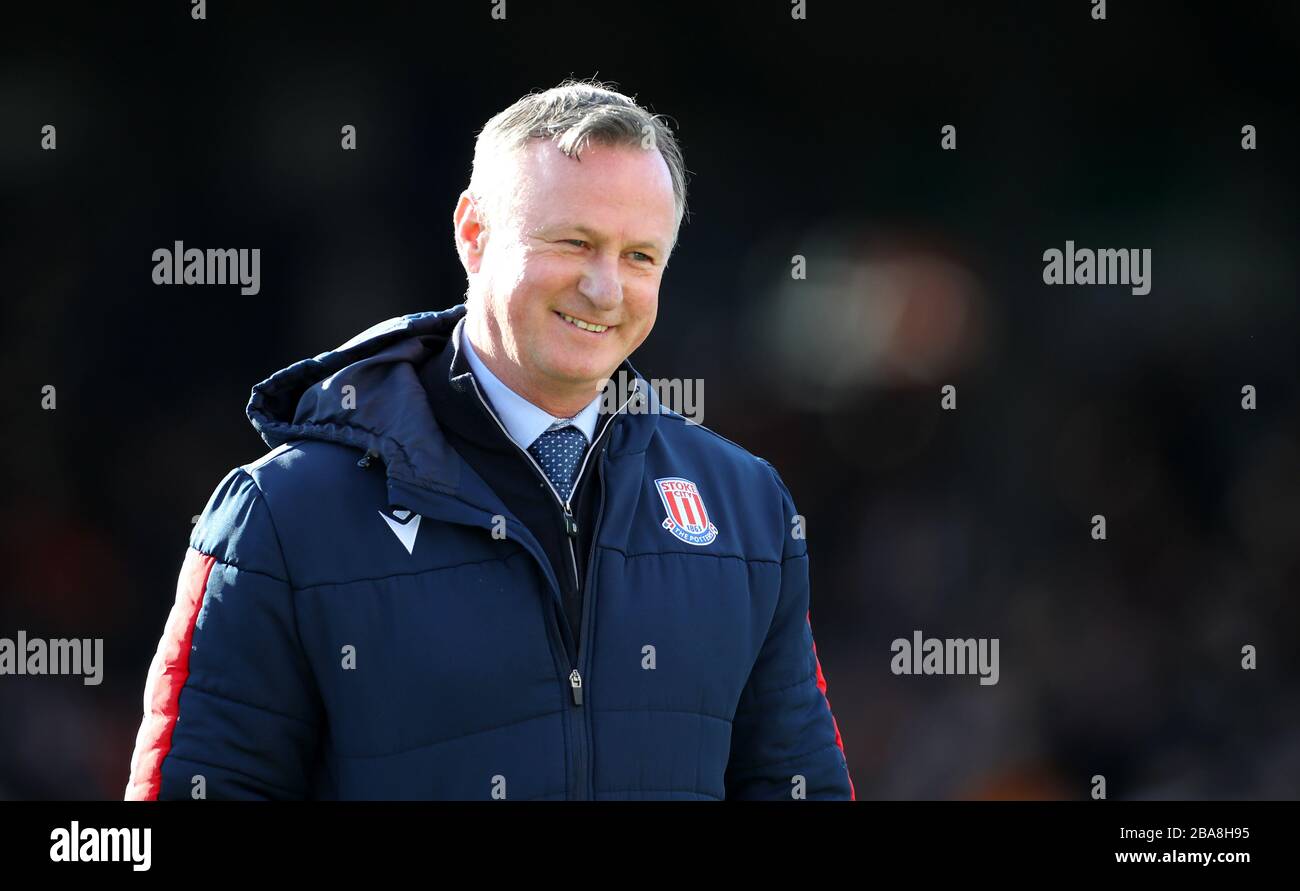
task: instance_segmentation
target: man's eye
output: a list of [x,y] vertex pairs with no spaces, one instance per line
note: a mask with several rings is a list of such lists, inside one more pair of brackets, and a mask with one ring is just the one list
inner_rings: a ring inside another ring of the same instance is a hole
[[[654,258],[650,255],[644,252],[638,251],[633,251],[632,256],[639,262],[655,263]],[[579,247],[585,247],[589,245],[587,241],[579,239],[565,239],[561,242]]]

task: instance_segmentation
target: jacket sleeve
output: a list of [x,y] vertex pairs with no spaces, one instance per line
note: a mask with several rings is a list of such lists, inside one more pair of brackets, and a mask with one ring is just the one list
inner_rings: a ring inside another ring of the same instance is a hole
[[271,514],[254,478],[241,468],[231,471],[216,489],[193,532],[179,576],[175,598],[145,684],[143,717],[132,758],[125,799],[292,799],[308,797],[311,769],[322,721],[319,695],[298,635],[292,588]]
[[784,516],[784,541],[779,601],[767,635],[738,704],[733,726],[731,754],[725,778],[727,799],[854,799],[855,795],[840,736],[826,693],[826,682],[817,656],[810,623],[809,565],[805,539],[793,536],[795,509],[791,495],[775,470],[768,465],[781,491]]

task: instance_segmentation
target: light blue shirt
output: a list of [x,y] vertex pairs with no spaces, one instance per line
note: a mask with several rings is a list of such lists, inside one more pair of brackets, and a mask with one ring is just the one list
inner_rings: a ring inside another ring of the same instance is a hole
[[540,435],[558,422],[571,423],[585,435],[588,445],[593,438],[603,394],[598,393],[589,404],[571,419],[556,418],[513,391],[491,372],[477,355],[468,336],[463,335],[464,321],[463,317],[454,329],[458,349],[462,350],[475,377],[481,386],[487,399],[511,437],[522,448],[527,449]]

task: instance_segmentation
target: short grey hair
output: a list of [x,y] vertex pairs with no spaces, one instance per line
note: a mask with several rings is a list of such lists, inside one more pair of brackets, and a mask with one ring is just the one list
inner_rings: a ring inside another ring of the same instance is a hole
[[676,244],[681,224],[686,215],[687,174],[681,149],[665,117],[642,108],[633,98],[613,90],[599,81],[568,79],[557,86],[527,95],[488,120],[477,136],[469,189],[472,194],[494,206],[501,192],[495,181],[497,162],[520,150],[533,138],[549,139],[568,156],[578,158],[582,149],[591,144],[641,147],[648,134],[666,162],[672,181],[676,214],[671,250]]

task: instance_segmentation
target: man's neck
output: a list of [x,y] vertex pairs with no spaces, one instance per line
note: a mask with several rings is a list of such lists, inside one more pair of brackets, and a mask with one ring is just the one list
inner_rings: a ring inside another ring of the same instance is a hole
[[516,366],[497,351],[492,342],[467,319],[462,334],[468,338],[476,356],[505,386],[524,399],[556,418],[571,418],[583,410],[600,392],[598,387],[587,385],[577,385],[567,392],[557,392],[552,389],[543,390],[527,381]]

